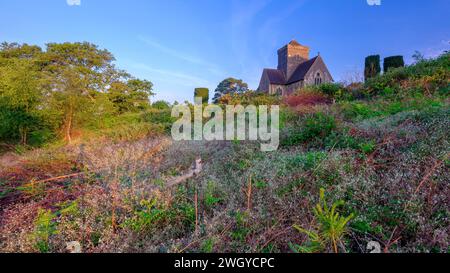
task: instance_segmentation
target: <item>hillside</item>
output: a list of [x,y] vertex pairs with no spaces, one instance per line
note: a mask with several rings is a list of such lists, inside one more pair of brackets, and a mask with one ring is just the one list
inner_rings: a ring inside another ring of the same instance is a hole
[[[301,90],[286,99],[251,93],[223,98],[223,103],[261,104],[278,102],[282,103],[282,133],[280,150],[269,153],[261,152],[258,142],[173,142],[167,133],[171,121],[167,110],[146,109],[144,114],[128,113],[125,119],[114,119],[108,128],[90,131],[70,145],[53,144],[26,151],[18,150],[2,155],[0,162],[0,252],[66,252],[68,242],[78,242],[84,252],[247,252],[281,253],[290,252],[333,252],[366,253],[369,242],[378,242],[385,252],[449,252],[449,225],[450,110],[449,105],[450,55],[446,53],[435,60],[423,60],[414,65],[390,71],[365,83],[348,86],[329,84]],[[201,167],[193,177],[179,183],[172,183],[178,177],[189,174],[197,158],[202,158]]]

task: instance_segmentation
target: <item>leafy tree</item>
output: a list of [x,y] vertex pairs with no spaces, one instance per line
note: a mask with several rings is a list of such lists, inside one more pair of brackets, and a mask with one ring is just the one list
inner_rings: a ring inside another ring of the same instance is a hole
[[49,43],[44,51],[39,47],[25,44],[9,43],[0,43],[0,139],[4,141],[19,141],[25,144],[30,140],[42,142],[59,133],[68,141],[72,141],[72,134],[74,130],[88,127],[99,124],[111,115],[144,110],[150,106],[149,97],[153,95],[151,82],[134,78],[126,72],[116,69],[113,63],[115,59],[109,51],[99,49],[96,45],[85,43]]
[[[5,60],[2,48],[0,60],[0,139],[8,140],[9,139],[13,140],[20,139],[21,144],[27,144],[30,133],[40,129],[42,124],[43,112],[39,107],[43,99],[43,92],[40,87],[39,76],[39,72],[33,62],[27,59],[13,59]],[[16,47],[14,49],[19,57],[20,52],[20,48]],[[12,54],[7,57],[12,59]]]
[[160,110],[165,110],[170,109],[170,103],[160,100],[162,101],[157,101],[152,104],[152,108],[154,108]]
[[1,44],[0,45],[0,58],[7,59],[32,59],[42,54],[42,49],[39,47],[26,44],[21,45],[17,43],[9,43],[5,42]]
[[228,78],[224,80],[218,85],[218,86],[215,91],[215,95],[213,99],[214,103],[218,103],[218,102],[222,96],[229,94],[241,94],[246,92],[249,90],[247,84],[241,80],[236,79],[232,78]]
[[109,100],[113,103],[118,113],[121,114],[127,112],[134,112],[143,110],[147,109],[150,105],[150,96],[155,95],[152,91],[153,85],[151,82],[143,80],[135,79],[131,79],[126,82],[121,81],[113,82],[108,90],[108,96]]
[[94,119],[106,113],[111,111],[112,107],[105,98],[104,90],[106,90],[108,74],[113,68],[112,62],[115,60],[112,54],[105,50],[101,50],[95,45],[88,43],[70,43],[56,44],[52,43],[47,45],[47,51],[41,60],[45,66],[45,70],[47,77],[47,89],[52,91],[51,101],[53,109],[58,109],[62,119],[61,128],[66,141],[71,142],[74,127],[90,119]]
[[194,94],[194,99],[198,97],[202,98],[202,102],[203,104],[207,104],[209,101],[209,89],[207,88],[196,88]]
[[371,55],[373,56],[368,56],[365,61],[365,80],[375,77],[380,74],[381,70],[380,61],[380,55]]
[[383,63],[384,73],[385,73],[389,71],[390,69],[404,67],[405,65],[404,59],[403,56],[392,56],[384,59],[384,65]]

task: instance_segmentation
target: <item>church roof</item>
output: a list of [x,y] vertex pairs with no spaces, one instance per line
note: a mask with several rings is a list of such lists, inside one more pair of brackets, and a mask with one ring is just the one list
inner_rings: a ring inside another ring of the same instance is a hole
[[279,70],[275,69],[265,69],[266,72],[268,76],[270,83],[273,84],[283,85],[286,84],[286,80],[283,72]]
[[295,40],[293,40],[288,44],[295,46],[301,46],[301,44]]
[[290,79],[286,80],[284,73],[280,70],[276,69],[265,69],[265,73],[266,72],[268,77],[271,84],[282,85],[290,84],[304,80],[306,75],[319,57],[320,56],[316,56],[316,57],[302,63],[298,66],[290,78]]
[[290,78],[286,84],[289,84],[297,82],[305,79],[306,74],[308,73],[312,66],[315,62],[319,56],[316,57],[311,59],[300,64]]

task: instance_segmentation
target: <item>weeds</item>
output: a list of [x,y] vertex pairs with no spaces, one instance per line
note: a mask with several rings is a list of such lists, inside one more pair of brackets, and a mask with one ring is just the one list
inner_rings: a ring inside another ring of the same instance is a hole
[[339,246],[342,245],[342,240],[348,231],[347,226],[348,224],[354,216],[353,214],[347,217],[341,216],[337,211],[338,207],[345,205],[343,201],[335,202],[330,208],[325,197],[325,190],[321,188],[320,195],[320,200],[314,209],[314,213],[317,224],[317,232],[306,230],[296,225],[293,227],[308,236],[309,242],[306,247],[291,245],[297,252],[315,252],[330,248],[336,253],[338,253]]
[[35,229],[32,235],[35,241],[35,246],[39,252],[43,253],[47,253],[51,251],[50,241],[50,237],[58,233],[56,224],[55,222],[56,214],[52,213],[51,210],[39,209],[37,217],[35,221]]

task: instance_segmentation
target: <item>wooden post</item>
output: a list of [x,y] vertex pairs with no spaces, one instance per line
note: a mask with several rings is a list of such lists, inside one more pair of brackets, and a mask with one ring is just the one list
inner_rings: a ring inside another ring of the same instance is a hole
[[252,174],[249,179],[248,187],[247,192],[247,209],[249,213],[252,209],[252,202],[251,201],[252,197]]

